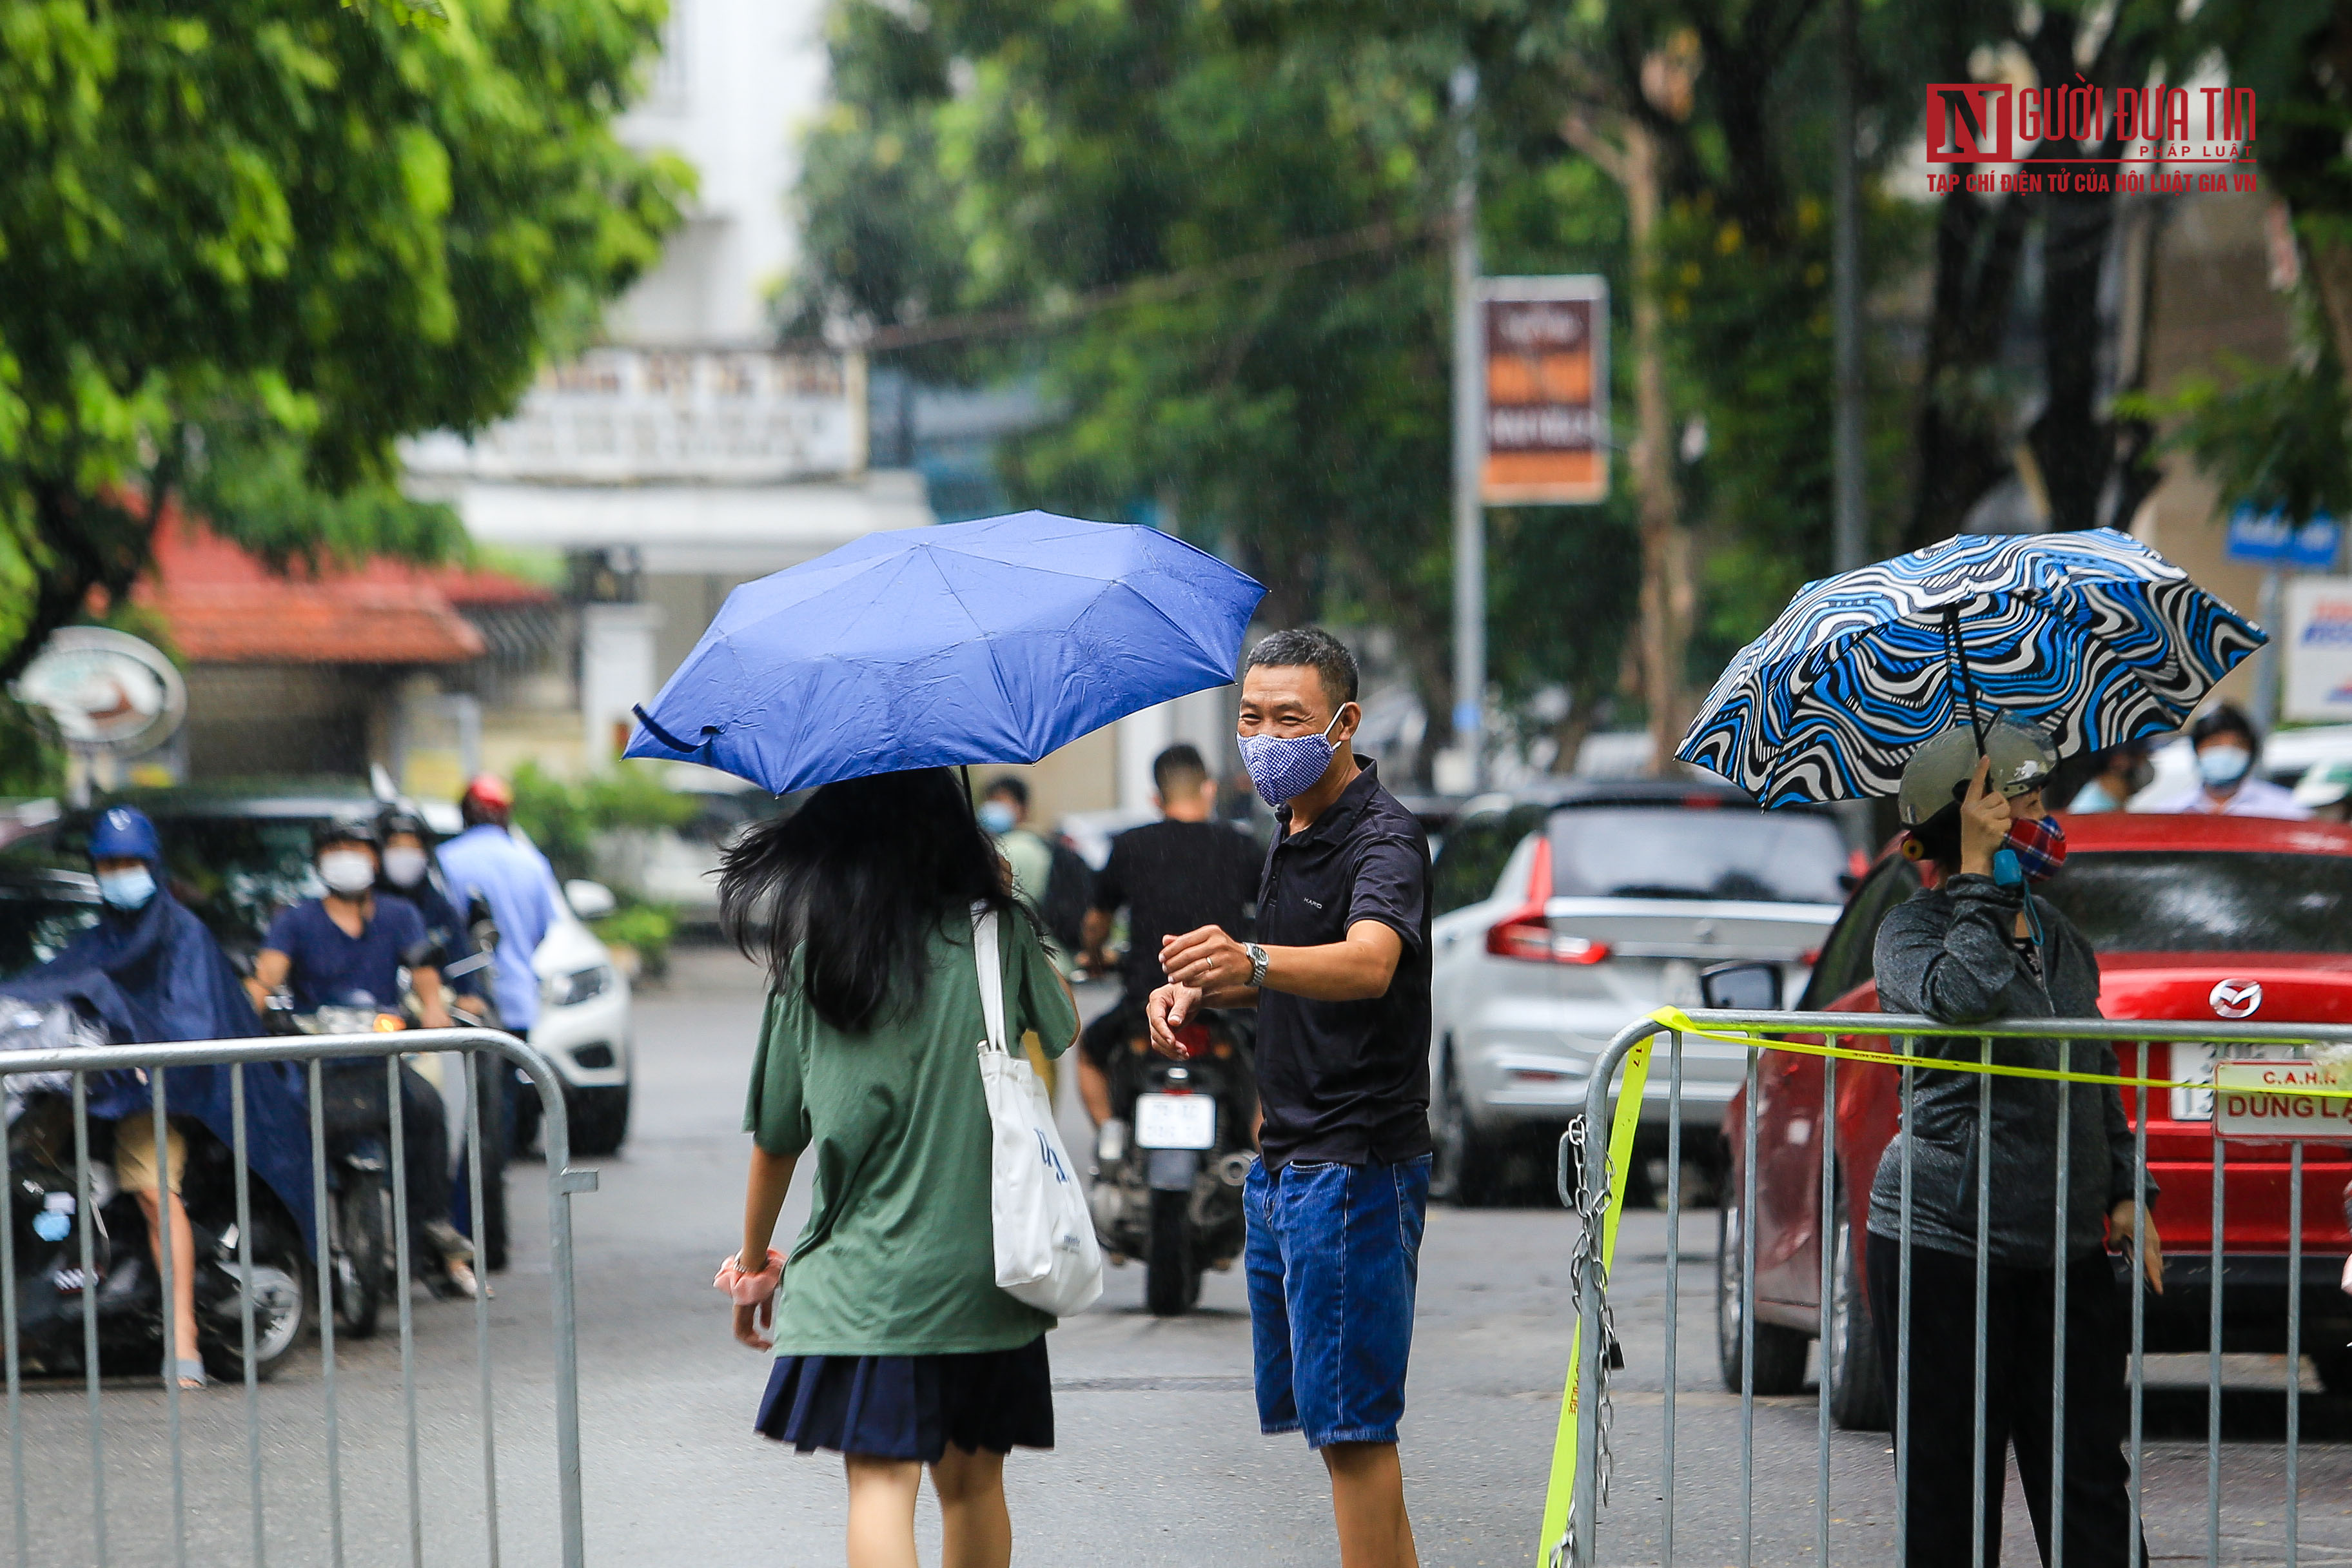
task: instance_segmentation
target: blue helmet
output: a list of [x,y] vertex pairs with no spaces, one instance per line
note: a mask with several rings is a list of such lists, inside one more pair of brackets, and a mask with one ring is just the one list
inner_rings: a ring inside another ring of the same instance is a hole
[[160,866],[163,858],[156,830],[145,814],[135,807],[117,806],[103,811],[92,829],[89,843],[89,854],[93,860],[106,858],[136,858]]

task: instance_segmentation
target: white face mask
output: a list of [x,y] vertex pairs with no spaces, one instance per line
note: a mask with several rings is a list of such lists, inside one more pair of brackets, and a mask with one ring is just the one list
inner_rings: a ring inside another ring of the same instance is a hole
[[331,891],[347,896],[355,896],[365,892],[374,884],[376,870],[374,857],[363,850],[331,850],[319,857],[318,868],[321,879]]
[[383,853],[383,867],[385,877],[395,885],[404,888],[413,887],[422,881],[426,871],[429,858],[423,849],[402,847],[387,847]]

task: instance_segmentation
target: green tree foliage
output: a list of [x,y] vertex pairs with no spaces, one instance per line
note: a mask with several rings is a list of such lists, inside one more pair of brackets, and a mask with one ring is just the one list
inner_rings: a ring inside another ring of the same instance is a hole
[[[809,138],[800,193],[808,258],[786,306],[791,331],[835,325],[889,328],[981,311],[1026,311],[1034,325],[1021,343],[925,349],[914,367],[925,374],[1034,374],[1056,417],[1001,452],[1003,475],[1022,500],[1097,516],[1151,514],[1249,568],[1270,584],[1269,620],[1328,617],[1387,625],[1444,740],[1448,679],[1449,289],[1443,243],[1454,171],[1446,81],[1462,53],[1460,18],[1440,8],[1382,28],[1287,7],[1178,4],[1016,10],[954,2],[917,8],[842,0],[828,22],[837,103]],[[1546,125],[1530,142],[1499,108],[1488,119],[1486,242],[1517,270],[1607,270],[1621,256],[1614,195],[1588,175],[1569,205],[1560,181],[1579,166]],[[1506,685],[1583,683],[1586,665],[1613,666],[1633,584],[1619,577],[1594,595],[1601,616],[1580,628],[1608,657],[1512,672]],[[1580,532],[1530,523],[1497,529],[1496,613],[1558,613],[1513,592],[1521,540],[1531,541],[1530,574],[1559,566],[1542,549]],[[1490,101],[1507,103],[1514,68],[1503,53],[1490,78]],[[1605,551],[1582,565],[1601,579],[1622,563]],[[1498,624],[1496,647],[1527,646]]]
[[[2287,201],[2304,247],[2339,369],[2352,367],[2352,157],[2346,153],[2352,142],[2352,9],[2330,0],[2212,0],[2199,9],[2190,28],[2194,42],[2220,48],[2227,61],[2231,83],[2253,89],[2260,111],[2254,147],[2266,188]],[[2201,105],[2191,116],[2201,121]]]
[[[788,331],[883,329],[1005,312],[1026,320],[1027,336],[920,348],[919,374],[979,377],[1034,372],[1057,417],[1000,454],[1022,498],[1100,516],[1152,509],[1271,583],[1270,618],[1330,615],[1387,623],[1433,715],[1449,711],[1449,288],[1442,256],[1453,169],[1445,79],[1466,58],[1480,68],[1481,242],[1488,272],[1601,271],[1613,282],[1619,489],[1636,469],[1627,306],[1642,289],[1664,308],[1669,474],[1698,557],[1695,683],[1831,563],[1830,188],[1834,7],[1821,0],[1599,0],[1405,5],[1388,0],[1254,0],[1016,10],[963,0],[919,7],[838,0],[828,21],[837,101],[810,138],[799,196],[810,245],[787,303]],[[1864,204],[1866,291],[1926,266],[1937,280],[1926,385],[1879,339],[1868,359],[1869,515],[1876,545],[1899,549],[1915,518],[1967,509],[2009,469],[2019,389],[1989,374],[2008,332],[2027,230],[1958,198],[1929,212],[1891,198]],[[1633,510],[1622,494],[1603,508],[1495,514],[1490,647],[1507,702],[1566,686],[1588,715],[1616,689],[1640,575]],[[1922,81],[1967,79],[1972,50],[2008,40],[2056,49],[2081,40],[2084,5],[2056,0],[2026,36],[2012,8],[1978,0],[1942,8],[1887,0],[1863,5],[1860,101],[1868,186],[1916,134]],[[1645,271],[1634,267],[1623,183],[1579,148],[1568,127],[1616,117],[1656,146],[1659,223]],[[2078,350],[2095,310],[2044,311],[2064,341],[2062,406],[2046,420],[2112,456],[2127,432],[2102,424]],[[2132,7],[2098,38],[2103,68],[2150,57],[2150,25]],[[2046,265],[2068,300],[2105,249],[2104,229]],[[1958,494],[1915,451],[1925,438],[1965,471]]]
[[528,761],[518,769],[511,782],[515,794],[513,818],[564,879],[594,876],[594,837],[600,833],[619,830],[653,831],[681,828],[694,818],[698,805],[693,795],[668,788],[661,777],[662,764],[626,761],[583,781],[569,782]]
[[[1998,0],[1961,0],[1947,5],[1887,7],[1904,25],[1879,32],[1891,61],[1909,62],[1914,103],[1922,81],[1958,81],[2020,66],[2042,88],[2098,85],[2108,134],[2084,144],[2050,138],[2035,153],[2042,161],[2080,155],[2081,163],[2038,163],[2048,190],[2025,197],[1955,189],[1937,197],[1931,296],[1912,443],[1912,499],[1900,542],[1921,546],[1954,533],[1978,501],[2017,467],[2021,445],[2049,500],[2053,527],[2126,526],[2160,477],[2145,457],[2155,432],[2142,419],[2118,416],[2109,399],[2141,385],[2142,365],[2102,365],[2115,343],[2102,315],[2102,280],[2113,268],[2117,245],[2143,242],[2119,233],[2117,192],[2074,189],[2073,175],[2114,171],[2130,139],[2113,135],[2114,91],[2163,79],[2182,86],[2205,50],[2184,32],[2181,16],[2196,8],[2161,0],[2059,0],[2024,7]],[[2029,355],[2013,353],[2014,329],[2030,308]]]
[[[681,829],[695,817],[698,805],[693,795],[670,789],[662,780],[663,764],[626,761],[578,784],[566,781],[527,761],[513,775],[513,822],[548,858],[560,879],[597,877],[596,837],[601,833],[633,830],[646,832]],[[636,888],[615,888],[618,903],[612,914],[593,923],[595,931],[605,942],[635,952],[646,973],[656,976],[666,972],[667,951],[678,920],[676,906],[645,900]]]
[[2341,517],[2352,512],[2352,451],[2347,451],[2347,402],[2344,378],[2330,355],[2313,355],[2309,361],[2270,368],[2233,358],[2223,366],[2232,377],[2228,384],[2206,375],[2184,376],[2164,398],[2135,397],[2125,412],[2134,416],[2168,422],[2172,428],[2164,444],[2188,453],[2214,483],[2225,507],[2244,504],[2301,521],[2324,513]]
[[2228,387],[2210,377],[2188,378],[2162,401],[2141,400],[2139,417],[2177,421],[2167,444],[2188,451],[2215,482],[2224,502],[2283,509],[2293,518],[2352,511],[2352,415],[2344,370],[2352,354],[2352,11],[2329,0],[2213,0],[2199,10],[2189,29],[2193,41],[2222,52],[2231,85],[2253,89],[2259,110],[2255,148],[2265,189],[2286,201],[2305,266],[2293,360],[2279,367],[2231,363]]
[[628,153],[609,129],[656,36],[662,0],[573,0],[557,6],[481,0],[342,6],[275,0],[18,0],[0,10],[0,675],[13,674],[98,585],[119,601],[146,565],[156,502],[184,489],[200,497],[216,526],[275,561],[382,550],[432,555],[456,537],[447,514],[403,502],[391,489],[395,439],[431,427],[474,431],[509,412],[545,355],[593,326],[597,305],[653,261],[687,178],[680,166]]

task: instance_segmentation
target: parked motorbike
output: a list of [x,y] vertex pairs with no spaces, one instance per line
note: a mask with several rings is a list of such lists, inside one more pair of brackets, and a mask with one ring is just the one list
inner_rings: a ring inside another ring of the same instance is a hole
[[1160,1056],[1138,1037],[1113,1054],[1108,1068],[1113,1114],[1098,1131],[1089,1198],[1099,1241],[1115,1261],[1139,1258],[1146,1267],[1146,1305],[1156,1316],[1180,1315],[1197,1303],[1203,1269],[1231,1268],[1246,1237],[1241,1192],[1254,1161],[1256,1105],[1251,1038],[1240,1016],[1212,1013],[1177,1031],[1186,1054],[1180,1059]]
[[[334,1309],[346,1332],[356,1340],[375,1335],[383,1308],[396,1303],[401,1287],[395,1237],[387,1075],[381,1058],[329,1058],[320,1064],[320,1103],[325,1138],[329,1201],[326,1215]],[[405,1026],[400,1015],[380,1010],[363,991],[307,1013],[295,1011],[288,998],[273,998],[266,1015],[272,1034],[333,1035],[398,1031]]]
[[[11,1076],[5,1100],[18,1353],[29,1374],[68,1374],[85,1371],[84,1294],[95,1290],[100,1362],[153,1363],[163,1352],[164,1315],[161,1277],[136,1195],[115,1189],[111,1165],[112,1124],[92,1121],[89,1132],[92,1273],[85,1275],[81,1249],[70,1073]],[[210,1377],[240,1382],[245,1373],[234,1159],[230,1149],[205,1127],[185,1120],[177,1123],[188,1146],[182,1200],[194,1240],[194,1298],[200,1352]],[[248,1183],[255,1370],[260,1379],[273,1376],[310,1327],[316,1292],[299,1226],[257,1173]],[[110,1044],[103,1028],[64,1004],[10,1004],[0,1022],[0,1049]]]

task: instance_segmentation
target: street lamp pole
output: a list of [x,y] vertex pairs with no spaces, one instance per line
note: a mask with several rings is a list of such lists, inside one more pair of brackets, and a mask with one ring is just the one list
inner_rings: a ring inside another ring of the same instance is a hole
[[1476,68],[1467,63],[1455,68],[1451,84],[1456,134],[1457,175],[1453,212],[1454,400],[1453,447],[1454,635],[1454,743],[1465,762],[1468,790],[1475,794],[1483,777],[1483,697],[1486,682],[1485,542],[1480,492],[1482,359],[1476,295],[1480,268],[1476,228],[1476,140],[1473,112],[1477,89]]
[[1851,571],[1866,563],[1860,291],[1859,194],[1855,143],[1858,57],[1858,0],[1838,0],[1833,146],[1834,512],[1833,542],[1835,570]]
[[[1833,568],[1839,572],[1853,571],[1866,563],[1867,545],[1864,506],[1859,184],[1855,142],[1858,69],[1858,0],[1838,0],[1835,16],[1835,59],[1832,137],[1833,502]],[[1852,846],[1867,850],[1874,837],[1872,806],[1866,801],[1843,802],[1840,812]]]

